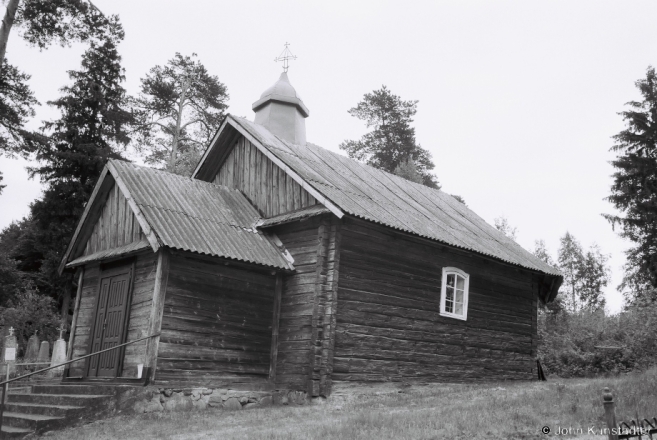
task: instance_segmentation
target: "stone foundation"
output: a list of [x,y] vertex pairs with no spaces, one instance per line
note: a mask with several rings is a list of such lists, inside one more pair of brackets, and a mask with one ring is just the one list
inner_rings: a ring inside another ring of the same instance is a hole
[[237,410],[259,408],[275,405],[303,405],[308,403],[307,393],[303,391],[277,390],[273,391],[244,391],[225,389],[196,388],[186,389],[147,387],[140,392],[138,396],[133,396],[126,410],[131,410],[136,413],[146,413],[162,411],[183,411],[202,410],[208,408],[219,408],[227,410]]

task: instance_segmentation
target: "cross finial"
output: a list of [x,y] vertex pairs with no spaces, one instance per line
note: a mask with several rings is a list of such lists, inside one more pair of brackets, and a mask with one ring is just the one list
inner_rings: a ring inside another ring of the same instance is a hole
[[9,336],[13,336],[14,330],[13,326],[12,328],[11,326],[9,329]]
[[287,72],[289,67],[289,60],[295,60],[297,57],[292,54],[288,48],[289,44],[289,43],[286,42],[284,51],[276,58],[275,57],[274,61],[277,62],[281,61],[283,64],[283,68],[284,72]]

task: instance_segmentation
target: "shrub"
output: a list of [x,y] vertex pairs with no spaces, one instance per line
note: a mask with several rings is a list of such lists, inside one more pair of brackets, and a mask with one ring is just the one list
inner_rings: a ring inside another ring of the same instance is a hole
[[554,312],[547,312],[539,314],[539,359],[549,374],[555,374],[562,377],[588,377],[600,375],[626,373],[632,371],[643,371],[657,364],[657,320],[655,307],[634,307],[616,315],[605,315],[603,311],[568,313],[562,310]]

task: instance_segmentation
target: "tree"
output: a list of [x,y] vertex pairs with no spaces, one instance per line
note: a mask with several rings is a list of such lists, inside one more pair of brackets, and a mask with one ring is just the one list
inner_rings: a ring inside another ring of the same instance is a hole
[[141,147],[146,154],[145,159],[147,163],[166,167],[169,171],[189,175],[198,162],[203,148],[207,145],[225,117],[228,97],[226,86],[220,82],[216,76],[211,76],[201,62],[195,59],[196,55],[182,57],[179,52],[164,66],[154,66],[141,82],[141,93],[133,102],[133,107],[138,123]]
[[415,163],[412,157],[407,157],[406,159],[400,162],[394,170],[394,174],[401,177],[405,179],[419,184],[423,184],[423,176],[419,172]]
[[5,58],[0,71],[0,152],[11,155],[24,151],[24,139],[30,139],[33,135],[22,128],[30,117],[34,116],[34,106],[38,104],[33,93],[26,84],[30,76],[21,72],[15,67],[9,64]]
[[107,18],[88,0],[22,0],[8,0],[6,9],[0,30],[0,66],[4,61],[8,39],[14,24],[22,30],[22,36],[25,41],[42,49],[54,42],[65,45],[73,41],[86,41],[92,38],[102,38],[106,31],[105,27],[118,20],[116,16]]
[[430,152],[424,149],[416,143],[415,130],[411,125],[417,110],[417,101],[404,101],[398,96],[391,93],[385,85],[381,89],[365,94],[362,101],[349,110],[349,114],[366,122],[366,126],[373,129],[358,141],[348,140],[341,143],[340,148],[346,151],[349,157],[366,163],[371,166],[396,174],[395,170],[401,165],[402,169],[406,169],[410,159],[414,163],[416,170],[420,175],[424,185],[434,188],[441,188],[435,176],[429,172],[436,166],[432,162]]
[[121,152],[130,141],[127,129],[133,120],[126,106],[126,94],[121,84],[125,79],[116,45],[123,39],[123,29],[118,25],[108,31],[105,40],[92,42],[82,58],[82,69],[68,72],[73,84],[61,89],[62,95],[59,99],[48,103],[58,109],[61,115],[59,119],[45,123],[43,129],[48,135],[47,140],[38,144],[36,150],[38,165],[29,169],[32,176],[38,175],[45,186],[43,196],[30,205],[30,217],[24,220],[13,239],[17,246],[16,257],[21,255],[32,263],[23,269],[29,271],[39,292],[62,300],[64,314],[68,312],[67,297],[72,281],[70,276],[58,277],[57,269],[60,261],[103,167],[109,158],[121,158]]
[[505,235],[515,241],[517,236],[517,228],[510,225],[507,218],[505,216],[501,216],[494,219],[494,224],[495,228],[502,232]]
[[613,227],[619,226],[621,236],[631,241],[634,246],[627,251],[627,259],[632,262],[631,273],[626,272],[626,277],[630,274],[643,292],[657,291],[648,287],[657,288],[657,76],[654,69],[651,65],[647,70],[645,78],[638,80],[635,84],[642,96],[642,101],[628,101],[629,109],[620,113],[627,127],[613,138],[616,144],[610,149],[618,154],[617,158],[611,162],[616,171],[613,175],[614,182],[611,188],[611,194],[607,199],[620,211],[621,215],[603,214]]
[[541,239],[542,240],[535,240],[534,245],[533,255],[537,257],[544,262],[553,267],[556,266],[554,262],[547,249],[545,242]]
[[602,254],[599,247],[594,244],[586,253],[577,239],[568,232],[560,240],[560,244],[557,261],[559,270],[564,274],[562,289],[564,296],[563,300],[571,312],[577,312],[583,309],[595,310],[604,308],[605,302],[603,290],[609,282],[610,272],[607,266],[608,256]]

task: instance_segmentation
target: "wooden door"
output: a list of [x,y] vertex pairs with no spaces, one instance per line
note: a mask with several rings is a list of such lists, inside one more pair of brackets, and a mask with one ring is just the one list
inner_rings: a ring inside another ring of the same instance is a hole
[[[113,347],[124,342],[124,338],[126,317],[129,310],[128,305],[130,281],[130,272],[101,278],[95,324],[90,354],[92,353]],[[119,373],[119,368],[123,350],[117,349],[90,358],[88,376],[93,377],[117,377]]]

